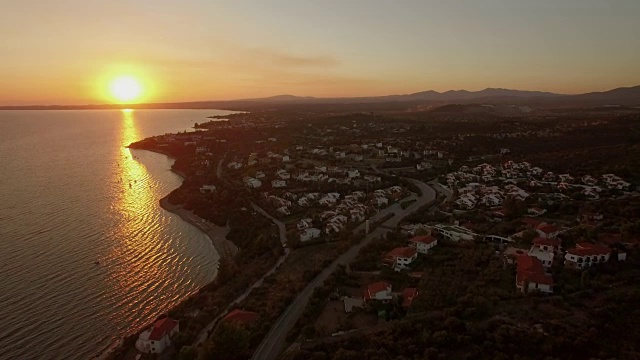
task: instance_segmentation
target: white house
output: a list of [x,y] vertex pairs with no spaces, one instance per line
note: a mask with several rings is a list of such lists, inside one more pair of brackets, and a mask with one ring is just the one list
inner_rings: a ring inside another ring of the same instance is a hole
[[393,299],[392,288],[391,284],[384,281],[371,284],[365,289],[363,297],[365,301],[373,300],[384,301],[389,301]]
[[553,293],[553,279],[551,275],[547,275],[542,264],[536,257],[525,255],[521,255],[517,257],[517,261],[516,287],[524,293],[535,291],[538,291],[548,293]]
[[290,175],[286,170],[282,169],[276,172],[276,175],[282,180],[286,180],[290,179]]
[[415,236],[409,240],[409,246],[415,248],[417,252],[423,254],[427,254],[430,249],[437,245],[437,240],[435,237],[428,235],[424,236]]
[[393,249],[393,250],[384,256],[383,262],[391,266],[394,270],[399,271],[407,268],[417,257],[417,252],[415,248],[409,247],[401,247]]
[[243,180],[246,186],[253,188],[258,188],[262,186],[262,182],[259,180],[255,178],[249,177],[245,177]]
[[237,162],[232,162],[228,164],[227,167],[231,169],[237,170],[241,168],[242,168],[242,164]]
[[538,247],[534,246],[532,246],[528,252],[528,255],[537,258],[541,263],[543,267],[550,267],[552,266],[555,255],[553,252],[549,251],[542,250],[542,248]]
[[286,187],[286,181],[282,180],[275,179],[274,181],[273,179],[271,183],[273,188],[279,188]]
[[574,248],[568,249],[565,255],[565,265],[568,267],[582,269],[589,267],[595,264],[607,262],[610,259],[611,251],[609,247],[603,245],[588,243],[580,243]]
[[321,233],[321,230],[316,228],[307,228],[305,229],[299,233],[300,237],[300,241],[304,242],[319,237]]
[[153,326],[140,334],[135,346],[140,351],[144,353],[162,353],[167,347],[171,346],[170,337],[179,332],[179,326],[178,321],[168,318],[164,318],[155,322]]
[[533,240],[533,247],[538,248],[543,251],[555,253],[559,253],[561,250],[561,241],[556,238],[544,238],[540,237]]
[[310,218],[304,218],[306,219],[302,219],[298,222],[297,227],[298,230],[303,230],[311,227],[312,225],[312,219]]
[[473,240],[476,234],[467,228],[455,225],[444,225],[438,224],[433,227],[439,234],[452,241],[456,242],[462,240]]

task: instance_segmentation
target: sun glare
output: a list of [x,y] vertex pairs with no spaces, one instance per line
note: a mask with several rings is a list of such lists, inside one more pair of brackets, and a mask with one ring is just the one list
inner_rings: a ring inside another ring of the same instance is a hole
[[131,102],[136,101],[140,97],[142,92],[142,88],[139,82],[135,78],[128,76],[122,76],[116,78],[112,80],[109,87],[111,95],[119,102]]

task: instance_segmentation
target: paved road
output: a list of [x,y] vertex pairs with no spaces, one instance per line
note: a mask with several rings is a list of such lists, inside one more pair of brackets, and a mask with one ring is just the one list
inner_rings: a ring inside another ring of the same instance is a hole
[[[252,358],[254,360],[275,360],[282,351],[286,341],[286,337],[304,311],[307,304],[313,294],[315,288],[321,286],[326,279],[337,269],[338,265],[346,265],[354,260],[361,248],[367,245],[374,239],[382,236],[391,230],[382,227],[378,227],[369,234],[358,244],[352,247],[333,262],[311,281],[297,296],[294,300],[280,316],[255,352]],[[401,209],[390,219],[383,223],[384,226],[393,228],[397,226],[403,218],[416,211],[423,206],[436,199],[436,191],[426,184],[420,181],[412,179],[408,179],[420,189],[421,195],[414,204],[403,210]]]
[[433,186],[437,191],[446,196],[445,202],[446,201],[448,201],[452,199],[453,192],[446,187],[439,183],[437,179],[435,179],[427,183]]
[[251,204],[253,208],[264,216],[268,218],[278,226],[280,239],[283,247],[286,247],[287,242],[286,235],[286,228],[284,224],[280,221],[273,217],[264,210],[252,202]]
[[242,301],[255,289],[262,285],[266,277],[271,275],[284,263],[290,252],[289,248],[285,248],[285,244],[287,243],[285,227],[284,224],[271,216],[264,210],[253,203],[252,204],[253,208],[274,222],[279,228],[280,240],[284,248],[284,254],[277,260],[276,264],[259,279],[255,282],[240,295],[230,304],[226,307],[222,313],[215,318],[203,329],[199,333],[193,345],[195,347],[204,343],[208,339],[210,334],[221,319],[228,314],[229,311]]

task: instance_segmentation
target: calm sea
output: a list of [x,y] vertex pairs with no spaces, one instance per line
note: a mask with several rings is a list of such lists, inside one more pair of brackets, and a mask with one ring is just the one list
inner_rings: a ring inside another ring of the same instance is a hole
[[178,217],[161,209],[157,201],[179,185],[183,179],[168,170],[173,161],[165,156],[141,150],[128,150],[123,146],[149,136],[188,130],[196,122],[203,122],[208,115],[229,113],[216,110],[148,110],[124,111],[0,111],[0,359],[87,359],[108,347],[124,335],[150,322],[154,317],[213,279],[218,256],[208,238]]

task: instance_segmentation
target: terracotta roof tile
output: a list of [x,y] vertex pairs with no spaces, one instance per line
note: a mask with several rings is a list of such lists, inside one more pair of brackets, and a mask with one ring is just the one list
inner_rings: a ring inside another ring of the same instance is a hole
[[416,236],[410,239],[409,242],[415,243],[419,243],[430,244],[436,241],[436,238],[430,235],[425,235],[427,236]]
[[161,340],[164,336],[168,334],[178,325],[178,321],[168,318],[164,318],[155,322],[152,330],[149,336],[149,340],[157,341]]

